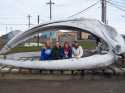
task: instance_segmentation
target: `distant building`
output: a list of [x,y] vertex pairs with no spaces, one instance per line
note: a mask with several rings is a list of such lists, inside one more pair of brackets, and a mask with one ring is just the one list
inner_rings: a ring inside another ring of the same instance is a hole
[[73,41],[77,40],[88,39],[88,38],[90,34],[83,32],[72,31],[66,30],[60,30],[56,32],[46,32],[42,33],[42,38],[47,39],[51,38],[52,39],[59,41]]
[[48,38],[55,39],[56,37],[56,32],[43,32],[42,35],[44,38]]
[[[63,41],[61,42],[67,41],[71,42],[76,40],[87,39],[88,39],[88,38],[90,34],[83,32],[72,31],[70,30],[71,31],[67,30],[60,30],[56,32],[45,32],[41,34],[39,34],[39,43],[45,42],[47,39],[50,39],[58,41]],[[0,37],[0,49],[10,40],[16,35],[22,31],[16,30],[14,31],[12,31],[7,34]],[[30,43],[28,44],[33,43],[37,43],[38,41],[38,36],[37,35],[32,38],[33,39],[27,40],[24,44],[20,44],[24,46],[26,42],[27,43]]]

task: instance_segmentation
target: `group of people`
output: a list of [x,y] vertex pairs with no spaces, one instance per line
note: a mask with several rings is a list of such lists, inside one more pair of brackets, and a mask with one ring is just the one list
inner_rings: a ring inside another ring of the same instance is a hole
[[68,59],[73,57],[78,58],[82,57],[83,55],[83,49],[82,48],[77,41],[73,42],[73,43],[71,46],[68,42],[64,42],[64,44],[62,47],[59,41],[56,42],[54,47],[52,49],[51,44],[51,43],[52,42],[48,41],[46,42],[45,43],[45,44],[44,48],[41,49],[41,53],[40,60],[51,60],[64,59]]

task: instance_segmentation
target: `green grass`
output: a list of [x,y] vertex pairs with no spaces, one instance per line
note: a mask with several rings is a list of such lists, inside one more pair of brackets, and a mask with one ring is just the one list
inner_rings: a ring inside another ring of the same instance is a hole
[[[39,50],[43,47],[23,47],[25,46],[21,47],[17,46],[19,47],[12,48],[10,52],[9,52],[6,54],[12,53],[25,52],[37,51],[41,51]],[[95,42],[90,40],[83,40],[79,41],[79,44],[85,49],[94,49],[96,46]]]
[[14,47],[16,48],[12,48],[10,52],[6,53],[9,54],[7,53],[12,53],[25,52],[38,51],[42,48],[40,47]]
[[96,48],[96,44],[95,41],[85,40],[83,41],[79,41],[79,44],[85,49],[92,49]]

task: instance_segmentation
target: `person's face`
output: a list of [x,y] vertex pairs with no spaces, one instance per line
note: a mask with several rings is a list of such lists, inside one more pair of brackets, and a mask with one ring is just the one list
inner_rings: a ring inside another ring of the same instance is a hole
[[57,46],[59,49],[60,45],[58,41],[56,44],[56,48]]
[[69,46],[66,42],[65,47],[66,48],[70,47]]
[[50,42],[48,41],[47,40],[46,45],[47,48],[50,47]]
[[78,43],[75,43],[75,47],[78,47],[79,46]]

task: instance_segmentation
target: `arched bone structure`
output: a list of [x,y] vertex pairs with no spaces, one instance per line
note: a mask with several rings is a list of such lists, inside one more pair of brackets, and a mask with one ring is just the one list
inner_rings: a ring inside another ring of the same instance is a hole
[[29,29],[28,30],[17,35],[11,40],[6,44],[0,52],[2,54],[9,52],[11,48],[13,48],[20,44],[24,42],[35,35],[41,32],[51,31],[66,30],[81,31],[86,31],[93,34],[102,39],[108,44],[109,50],[107,54],[98,54],[88,57],[86,57],[78,59],[73,58],[71,59],[55,60],[43,62],[41,61],[23,61],[5,60],[0,59],[0,63],[2,64],[11,65],[18,67],[36,69],[89,69],[101,67],[107,66],[111,64],[115,61],[117,60],[116,55],[120,54],[125,53],[125,42],[122,37],[122,36],[117,33],[114,28],[111,27],[100,22],[100,21],[93,19],[78,18],[76,19],[65,20],[50,22],[38,25]]

